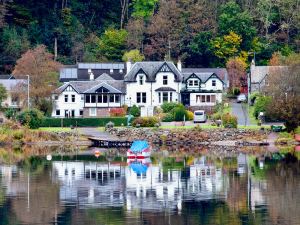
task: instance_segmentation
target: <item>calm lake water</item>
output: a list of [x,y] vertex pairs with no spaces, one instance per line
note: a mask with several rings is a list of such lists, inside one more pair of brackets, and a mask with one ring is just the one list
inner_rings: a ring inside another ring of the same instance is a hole
[[264,224],[296,225],[300,223],[300,153],[295,151],[254,155],[239,154],[225,157],[206,154],[193,155],[176,153],[172,154],[156,154],[150,159],[139,161],[127,161],[125,157],[108,152],[102,152],[98,158],[92,154],[82,153],[69,155],[55,154],[47,156],[35,156],[17,151],[5,151],[0,149],[0,204],[0,224],[131,224],[215,224],[255,224],[259,225]]

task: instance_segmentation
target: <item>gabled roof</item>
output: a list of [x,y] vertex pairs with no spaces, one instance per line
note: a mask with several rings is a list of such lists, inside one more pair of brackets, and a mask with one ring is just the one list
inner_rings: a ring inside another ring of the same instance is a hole
[[214,73],[225,83],[227,82],[228,78],[228,74],[226,68],[182,68],[182,73],[186,74],[199,73]]
[[101,83],[97,85],[92,87],[84,92],[85,94],[90,93],[88,94],[96,93],[98,92],[96,91],[102,87],[108,90],[108,93],[120,94],[123,93],[119,90],[104,82]]
[[201,81],[201,82],[205,83],[212,77],[214,77],[220,80],[224,83],[224,81],[216,74],[212,72],[207,72],[205,73],[183,73],[184,81],[185,82],[191,77],[196,77],[200,79]]
[[250,71],[251,79],[251,83],[260,83],[264,80],[267,75],[271,73],[276,71],[277,70],[285,70],[288,68],[285,66],[251,66]]
[[99,81],[108,80],[116,80],[112,78],[112,77],[105,73],[104,73],[97,78],[95,80]]
[[174,64],[173,62],[155,61],[157,62],[137,62],[133,65],[131,70],[128,72],[124,78],[125,82],[135,82],[137,74],[141,72],[145,73],[147,82],[155,82],[157,73],[162,69],[168,68],[166,69],[168,69],[175,74],[175,80],[178,82],[182,81],[182,77],[181,74]]

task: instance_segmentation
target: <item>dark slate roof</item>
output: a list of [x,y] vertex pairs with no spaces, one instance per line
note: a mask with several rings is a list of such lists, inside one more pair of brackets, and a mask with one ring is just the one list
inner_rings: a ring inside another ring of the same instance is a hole
[[203,73],[214,73],[225,83],[227,83],[228,79],[228,74],[226,68],[182,68],[182,73],[184,74],[188,74],[196,73],[194,74]]
[[168,87],[161,87],[155,90],[156,91],[177,91],[175,89]]
[[162,67],[162,66],[166,64],[175,75],[175,80],[178,82],[182,81],[182,76],[178,69],[176,67],[173,62],[167,62],[161,61],[153,62],[155,61],[149,62],[137,62],[133,65],[131,70],[126,74],[125,79],[124,77],[125,82],[136,82],[136,75],[139,73],[144,73],[146,76],[146,82],[155,82],[156,75]]
[[[60,69],[60,82],[77,81],[75,80],[82,81],[86,81],[90,79],[89,75],[88,70],[91,69],[94,75],[95,80],[96,79],[100,76],[105,73],[110,75],[113,79],[118,80],[123,80],[126,73],[126,63],[79,63],[76,65],[67,65]],[[113,70],[112,72],[109,70]]]
[[[97,79],[99,80],[87,81],[71,81],[63,85],[55,90],[54,93],[58,94],[62,93],[70,84],[78,93],[82,94],[85,93],[96,93],[91,91],[95,91],[102,86],[109,90],[109,91],[113,91],[110,93],[126,93],[126,87],[124,81],[120,80],[108,79],[107,80],[101,79]],[[105,77],[98,77],[101,78],[108,78],[105,74]]]
[[[204,73],[183,73],[184,80],[182,81],[186,82],[186,81],[191,75],[195,75],[197,77],[201,80],[201,82],[205,83],[212,75],[217,75],[215,76],[219,77],[218,75],[212,72],[208,72]],[[223,80],[219,78],[222,82],[224,82]]]

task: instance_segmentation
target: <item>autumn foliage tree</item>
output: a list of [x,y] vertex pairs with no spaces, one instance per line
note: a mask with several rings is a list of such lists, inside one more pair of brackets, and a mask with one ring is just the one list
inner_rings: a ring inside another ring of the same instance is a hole
[[235,58],[230,58],[227,63],[226,66],[228,72],[228,76],[229,80],[230,90],[232,90],[235,88],[239,88],[244,85],[242,81],[247,80],[246,69],[246,64],[242,59],[238,57],[233,57]]
[[[16,78],[26,79],[26,75],[30,75],[30,98],[32,107],[36,107],[42,110],[45,100],[51,96],[51,92],[57,87],[58,78],[57,73],[61,65],[61,64],[55,61],[53,55],[47,51],[46,46],[42,45],[38,45],[37,47],[24,53],[21,58],[17,62],[13,74]],[[21,100],[26,99],[27,95],[27,83],[25,87],[17,87],[15,91]]]
[[265,92],[267,95],[272,97],[272,102],[267,108],[266,113],[271,117],[284,122],[289,132],[300,126],[300,54],[293,54],[290,56],[281,58],[280,64],[284,66],[277,66],[272,67],[268,76],[268,84],[265,89]]

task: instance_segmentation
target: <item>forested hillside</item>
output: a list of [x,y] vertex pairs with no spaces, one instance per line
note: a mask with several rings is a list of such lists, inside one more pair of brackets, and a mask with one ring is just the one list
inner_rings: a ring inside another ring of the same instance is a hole
[[[299,52],[300,46],[300,0],[147,0],[1,0],[0,15],[0,30],[1,34],[0,53],[0,61],[2,73],[9,73],[13,68],[17,59],[25,52],[39,44],[45,44],[49,51],[54,53],[55,40],[57,40],[58,55],[57,60],[64,64],[71,64],[80,61],[118,61],[130,57],[134,60],[143,59],[143,54],[146,60],[161,60],[170,58],[176,62],[179,57],[186,66],[206,67],[211,66],[224,66],[231,57],[238,57],[248,63],[255,55],[257,64],[266,64],[274,52],[280,51],[282,55],[287,55],[294,51]],[[139,50],[131,53],[123,58],[124,53],[132,50]]]

